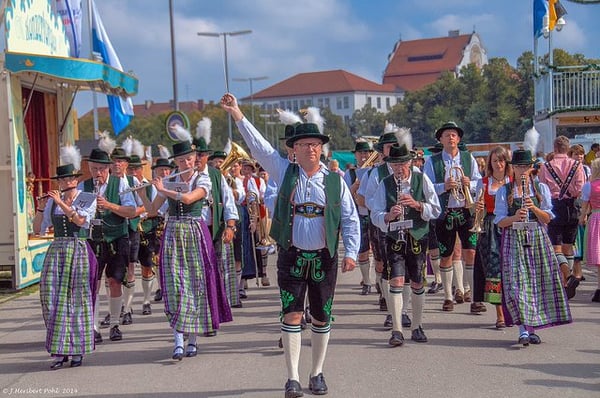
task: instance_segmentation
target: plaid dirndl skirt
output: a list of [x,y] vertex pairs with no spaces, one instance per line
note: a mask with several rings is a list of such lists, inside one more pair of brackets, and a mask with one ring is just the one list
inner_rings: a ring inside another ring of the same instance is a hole
[[159,274],[163,291],[164,310],[170,325],[174,330],[196,334],[204,332],[208,332],[218,329],[220,323],[232,320],[231,312],[220,275],[210,233],[205,223],[200,218],[190,217],[174,217],[169,217],[166,224],[161,247]]
[[219,271],[224,283],[225,290],[230,306],[240,304],[238,289],[236,274],[233,242],[226,244],[221,240],[217,243],[220,248],[215,248],[217,251],[217,258]]
[[537,329],[564,324],[572,322],[570,310],[561,280],[558,261],[553,251],[551,242],[545,229],[539,225],[529,235],[530,248],[523,248],[524,238],[523,231],[518,231],[508,227],[503,229],[501,247],[503,303],[506,325],[523,325],[533,327]]
[[40,284],[40,297],[43,318],[47,329],[45,347],[51,355],[84,355],[92,352],[95,348],[93,327],[94,323],[94,306],[96,294],[97,276],[97,262],[92,250],[86,240],[68,237],[54,239],[46,254],[42,270]]

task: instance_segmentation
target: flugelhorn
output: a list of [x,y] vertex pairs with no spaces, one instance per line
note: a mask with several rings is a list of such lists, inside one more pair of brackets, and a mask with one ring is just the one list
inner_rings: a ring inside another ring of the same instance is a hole
[[226,173],[233,164],[241,160],[246,159],[251,159],[247,152],[240,146],[234,142],[231,142],[231,150],[227,155],[223,162],[220,166],[221,173]]
[[373,151],[365,161],[360,167],[361,168],[369,168],[375,165],[376,162],[378,158],[379,153],[377,151]]
[[[482,189],[478,194],[475,204],[475,214],[474,218],[473,227],[468,231],[475,233],[483,233],[483,223],[485,216],[486,212],[485,203],[485,192],[486,186],[484,183]],[[483,204],[483,207],[480,211],[477,207],[478,202],[479,203]]]
[[470,193],[470,187],[467,183],[463,185],[462,180],[465,176],[462,168],[458,166],[454,166],[450,168],[449,175],[451,179],[458,182],[458,186],[451,189],[451,194],[458,202],[465,201],[465,207],[470,208],[473,206],[474,202],[472,197]]

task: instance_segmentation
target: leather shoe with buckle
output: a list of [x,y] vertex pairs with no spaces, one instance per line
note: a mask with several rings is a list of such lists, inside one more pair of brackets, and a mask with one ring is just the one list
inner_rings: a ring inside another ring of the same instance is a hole
[[371,285],[367,285],[363,284],[361,291],[361,295],[369,295],[371,292]]
[[103,342],[103,339],[101,333],[95,330],[94,331],[94,340],[95,344],[99,344]]
[[125,325],[129,325],[133,323],[132,319],[132,315],[131,312],[127,312],[125,313],[124,314],[120,324]]
[[406,328],[410,328],[412,324],[412,322],[408,314],[404,313],[403,312],[401,319],[402,326]]
[[444,300],[444,302],[442,308],[443,311],[453,311],[454,309],[454,304],[452,300]]
[[113,341],[118,341],[122,340],[122,334],[119,329],[118,326],[119,325],[114,325],[110,330],[110,340]]
[[285,385],[285,398],[296,398],[303,397],[304,394],[303,394],[301,386],[299,382],[295,380],[288,379]]
[[309,390],[310,388],[312,394],[315,395],[323,395],[327,394],[328,390],[323,374],[324,373],[319,373],[318,375],[310,377],[309,382]]
[[461,304],[464,303],[464,295],[462,291],[457,289],[455,293],[454,298],[457,304]]
[[565,289],[567,296],[568,300],[569,299],[573,298],[576,294],[576,288],[579,286],[580,282],[575,276],[572,275],[568,277],[567,282]]
[[428,342],[428,340],[421,326],[420,326],[416,329],[412,330],[411,340],[412,340],[419,343],[424,343]]
[[58,359],[53,362],[50,367],[52,370],[56,370],[62,368],[64,363],[66,363],[68,360],[68,356],[63,356],[63,358]]
[[197,354],[197,346],[194,344],[188,344],[186,350],[185,356],[188,357],[195,357]]
[[393,320],[392,315],[388,314],[385,319],[384,323],[383,324],[384,328],[389,329],[391,329],[393,326]]
[[388,342],[390,346],[402,346],[404,342],[404,338],[402,333],[399,331],[392,331],[392,334]]
[[487,310],[486,306],[481,302],[472,302],[470,306],[470,312],[475,314],[480,313],[488,311]]
[[172,359],[175,360],[181,361],[184,355],[184,348],[181,346],[176,346],[173,352]]
[[150,303],[145,303],[147,304],[143,304],[142,316],[143,315],[151,315],[152,313],[151,307]]
[[529,340],[530,344],[535,344],[533,345],[541,344],[541,339],[538,335],[534,333],[530,333],[529,336]]

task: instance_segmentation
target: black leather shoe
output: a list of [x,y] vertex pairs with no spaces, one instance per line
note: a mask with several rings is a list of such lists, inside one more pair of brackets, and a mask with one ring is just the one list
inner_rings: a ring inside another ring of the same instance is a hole
[[81,355],[78,360],[73,359],[71,360],[70,367],[80,367],[82,364],[83,358]]
[[369,295],[371,292],[371,286],[369,285],[364,285],[362,286],[361,295]]
[[426,343],[428,340],[421,326],[420,326],[416,329],[412,330],[411,340],[421,343]]
[[393,320],[392,315],[390,315],[388,314],[383,324],[384,328],[389,329],[391,329],[393,326]]
[[538,335],[534,333],[530,333],[529,336],[529,340],[530,344],[535,344],[533,345],[541,344],[541,339]]
[[518,344],[522,344],[524,346],[528,346],[530,342],[530,339],[528,333],[524,333],[520,335],[518,340]]
[[104,319],[100,323],[100,327],[102,328],[106,328],[110,326],[110,320],[111,322],[110,315],[111,314],[107,314]]
[[143,304],[142,315],[151,315],[152,313],[151,307],[150,303],[145,303],[147,304]]
[[412,322],[408,314],[404,313],[403,312],[401,319],[402,326],[405,328],[410,328],[412,324]]
[[129,325],[133,323],[132,319],[132,315],[131,312],[128,312],[124,314],[121,321],[122,326],[123,325]]
[[294,398],[303,397],[304,394],[303,394],[301,386],[299,382],[295,380],[291,380],[289,378],[285,385],[285,398]]
[[324,373],[320,373],[317,375],[309,378],[309,390],[310,388],[312,394],[315,395],[323,395],[327,394],[328,390],[323,374]]
[[568,300],[569,299],[573,298],[576,294],[576,288],[579,286],[580,282],[575,276],[572,275],[568,277],[567,282],[565,289]]
[[181,346],[176,346],[173,352],[172,359],[175,360],[181,361],[184,355],[184,348]]
[[383,296],[379,298],[379,310],[382,311],[387,311],[387,304],[385,299]]
[[56,370],[62,368],[64,363],[66,363],[68,360],[68,356],[63,356],[65,357],[56,360],[52,363],[50,367],[52,370]]
[[188,357],[195,357],[197,354],[197,346],[194,344],[188,344],[186,350],[185,356]]
[[212,331],[203,333],[204,337],[213,337],[217,335],[217,331],[215,330]]
[[156,302],[160,302],[161,301],[163,296],[162,294],[162,290],[160,289],[158,289],[155,293],[154,297],[154,301]]
[[402,333],[399,331],[392,331],[392,334],[388,342],[390,346],[402,346],[404,342],[404,338]]
[[103,339],[101,334],[100,333],[100,332],[94,330],[94,340],[96,344],[99,344],[103,342]]
[[113,341],[118,341],[122,340],[122,334],[119,329],[117,324],[110,329],[110,340]]
[[600,289],[596,289],[596,290],[593,297],[592,298],[591,302],[600,302]]

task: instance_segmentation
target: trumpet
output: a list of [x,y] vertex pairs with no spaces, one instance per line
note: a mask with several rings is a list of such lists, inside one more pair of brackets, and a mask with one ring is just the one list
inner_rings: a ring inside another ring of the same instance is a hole
[[[152,182],[145,182],[136,186],[128,188],[120,192],[119,194],[122,195],[142,189],[152,185]],[[186,173],[192,171],[196,171],[197,169],[195,166],[194,168],[190,168],[182,171],[171,174],[162,178],[161,177],[161,181],[164,181],[169,179]]]
[[[476,208],[475,211],[475,216],[473,224],[473,227],[469,229],[469,232],[478,233],[483,233],[483,223],[486,212],[485,206],[480,210]],[[486,187],[484,183],[482,190],[479,192],[475,203],[480,203],[484,204],[485,191]]]
[[473,206],[474,202],[472,197],[470,193],[470,186],[466,184],[462,185],[462,178],[465,176],[462,168],[458,166],[454,166],[450,168],[449,176],[453,180],[459,182],[459,186],[451,189],[451,194],[458,202],[465,201],[465,207],[470,208]]

